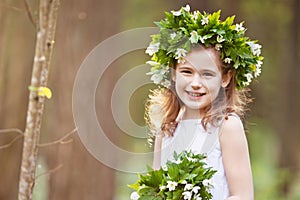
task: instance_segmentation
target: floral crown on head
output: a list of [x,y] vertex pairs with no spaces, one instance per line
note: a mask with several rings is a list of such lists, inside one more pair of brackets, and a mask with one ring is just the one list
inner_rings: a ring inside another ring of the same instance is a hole
[[176,60],[178,63],[185,62],[184,57],[191,51],[192,47],[200,44],[207,47],[213,47],[221,53],[221,58],[225,64],[232,64],[235,71],[236,87],[237,89],[241,89],[249,85],[253,78],[260,76],[263,57],[261,54],[261,45],[257,44],[257,41],[251,40],[245,36],[246,29],[243,26],[243,22],[233,25],[235,16],[228,17],[223,21],[220,20],[220,10],[211,14],[206,13],[202,13],[198,11],[190,12],[190,6],[186,4],[186,6],[177,11],[166,12],[166,18],[160,21],[155,23],[160,29],[159,33],[151,36],[152,40],[150,44],[146,49],[146,53],[153,57],[146,63],[152,66],[150,72],[146,73],[151,76],[151,80],[156,84],[164,87],[169,88],[171,84],[169,78],[170,71],[169,66]]

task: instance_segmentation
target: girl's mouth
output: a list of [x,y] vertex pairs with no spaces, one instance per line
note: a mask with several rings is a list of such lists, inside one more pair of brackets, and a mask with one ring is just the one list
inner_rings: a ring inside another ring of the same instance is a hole
[[196,92],[192,92],[186,91],[188,95],[192,96],[193,97],[200,97],[205,95],[207,93]]

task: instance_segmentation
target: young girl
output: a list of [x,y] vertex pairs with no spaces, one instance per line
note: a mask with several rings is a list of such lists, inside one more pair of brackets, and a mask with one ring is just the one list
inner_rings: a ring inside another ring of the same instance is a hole
[[202,14],[198,11],[191,13],[188,5],[179,10],[166,13],[167,18],[159,22],[160,32],[152,37],[152,41],[146,51],[153,58],[147,63],[153,66],[148,74],[152,75],[151,79],[159,86],[150,96],[147,106],[146,119],[151,130],[155,135],[154,158],[153,168],[157,169],[165,164],[167,160],[171,160],[174,151],[179,153],[185,150],[191,150],[195,153],[207,153],[207,165],[218,171],[213,177],[214,186],[212,192],[213,200],[247,200],[253,199],[253,185],[248,148],[243,126],[240,118],[243,114],[244,107],[248,101],[243,88],[249,85],[252,79],[260,74],[260,69],[263,58],[260,54],[260,45],[244,36],[245,28],[240,24],[233,24],[233,17],[229,17],[223,22],[219,20],[220,11],[212,14]]

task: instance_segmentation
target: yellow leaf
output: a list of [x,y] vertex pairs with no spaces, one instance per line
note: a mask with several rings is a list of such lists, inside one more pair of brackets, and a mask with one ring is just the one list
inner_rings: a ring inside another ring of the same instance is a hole
[[38,96],[47,97],[49,100],[52,96],[52,93],[50,89],[47,87],[39,87],[38,90]]

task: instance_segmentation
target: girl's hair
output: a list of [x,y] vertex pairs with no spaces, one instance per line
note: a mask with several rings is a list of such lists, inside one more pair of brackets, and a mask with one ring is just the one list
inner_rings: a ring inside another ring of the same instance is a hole
[[[248,91],[250,91],[246,89],[238,90],[236,88],[236,83],[234,71],[232,64],[226,64],[221,61],[221,57],[220,52],[216,51],[213,47],[205,47],[201,46],[201,48],[206,50],[213,51],[218,64],[220,69],[221,69],[222,77],[228,73],[231,73],[231,78],[229,83],[225,88],[221,88],[218,95],[214,101],[208,106],[204,110],[202,120],[201,122],[206,131],[209,124],[217,126],[221,119],[226,119],[230,113],[235,113],[243,118],[247,103],[251,101],[248,97]],[[146,122],[152,134],[156,134],[159,131],[164,135],[172,136],[176,128],[178,123],[176,119],[180,111],[182,104],[175,91],[175,83],[170,76],[171,86],[169,89],[163,88],[159,88],[152,91],[147,102],[145,116]],[[176,70],[176,61],[174,61],[171,67]]]

